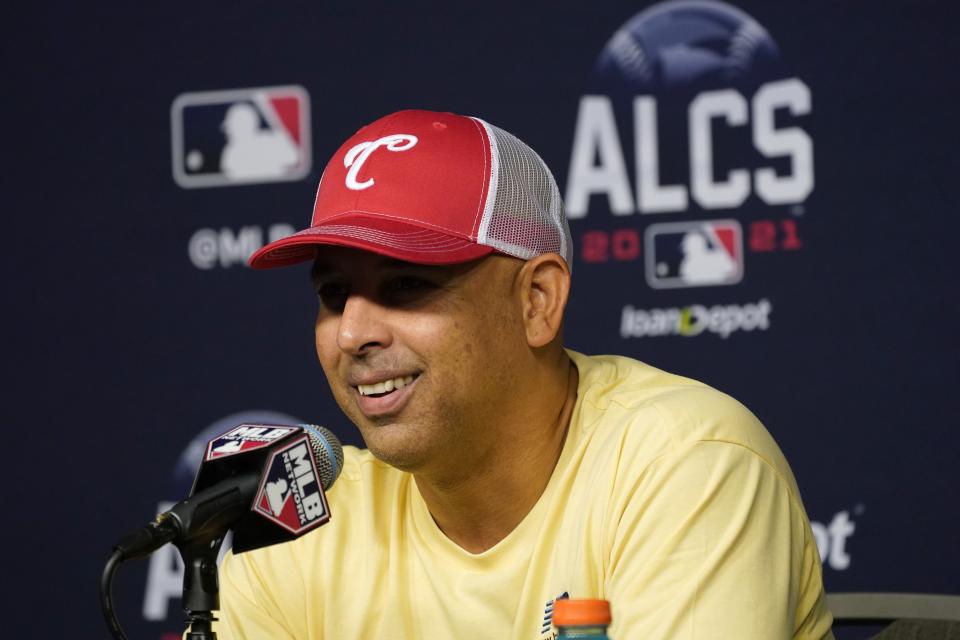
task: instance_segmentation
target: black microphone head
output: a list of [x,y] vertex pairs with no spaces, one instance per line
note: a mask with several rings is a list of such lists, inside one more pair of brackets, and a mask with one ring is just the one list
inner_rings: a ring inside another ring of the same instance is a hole
[[320,483],[324,490],[328,490],[337,478],[342,470],[344,457],[342,445],[336,436],[328,429],[316,425],[302,424],[300,426],[308,434],[320,479]]

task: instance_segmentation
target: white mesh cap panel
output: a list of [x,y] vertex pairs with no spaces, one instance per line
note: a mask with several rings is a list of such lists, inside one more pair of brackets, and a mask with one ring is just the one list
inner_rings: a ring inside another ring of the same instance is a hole
[[479,119],[475,119],[485,127],[491,143],[492,159],[491,194],[487,201],[478,235],[478,241],[507,254],[526,259],[548,252],[559,253],[572,268],[571,237],[558,187],[548,167],[533,150],[513,135]]

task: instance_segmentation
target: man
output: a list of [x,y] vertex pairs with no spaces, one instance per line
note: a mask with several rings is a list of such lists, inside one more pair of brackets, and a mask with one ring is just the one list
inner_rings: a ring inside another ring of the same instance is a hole
[[330,492],[332,522],[296,541],[226,558],[222,573],[221,638],[486,638],[532,640],[551,637],[550,613],[556,597],[608,599],[612,606],[611,638],[759,639],[831,637],[817,550],[790,468],[763,427],[740,403],[706,386],[621,357],[589,357],[563,349],[561,332],[570,283],[571,239],[556,184],[540,157],[513,136],[480,120],[426,111],[401,111],[358,130],[332,157],[320,182],[311,227],[265,247],[250,259],[254,267],[279,266],[314,258],[312,277],[320,302],[315,331],[318,357],[339,405],[360,430],[368,450],[346,449],[344,470]]

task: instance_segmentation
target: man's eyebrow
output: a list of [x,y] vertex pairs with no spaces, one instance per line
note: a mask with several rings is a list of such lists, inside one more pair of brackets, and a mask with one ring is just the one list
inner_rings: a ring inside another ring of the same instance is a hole
[[[430,265],[420,264],[385,256],[375,264],[375,268],[380,269],[428,269],[435,268],[440,265]],[[311,278],[321,277],[340,272],[337,267],[321,260],[316,260],[312,265],[310,273]]]
[[324,262],[316,261],[311,265],[310,274],[311,280],[321,276],[327,275],[336,271],[333,267]]
[[420,264],[393,258],[387,257],[377,265],[380,268],[415,268],[428,269],[439,265],[428,265]]

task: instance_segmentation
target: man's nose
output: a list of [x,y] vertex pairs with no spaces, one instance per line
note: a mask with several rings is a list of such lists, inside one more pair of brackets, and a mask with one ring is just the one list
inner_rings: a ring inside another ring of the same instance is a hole
[[389,346],[391,339],[391,335],[386,317],[387,313],[385,309],[368,298],[358,295],[351,295],[347,299],[340,317],[339,329],[337,339],[339,348],[344,352],[353,355],[363,355],[368,351],[377,347],[382,348]]

